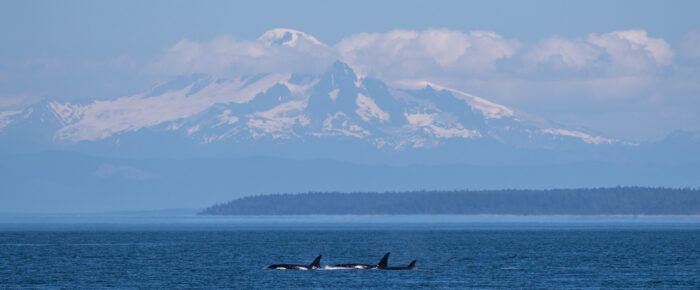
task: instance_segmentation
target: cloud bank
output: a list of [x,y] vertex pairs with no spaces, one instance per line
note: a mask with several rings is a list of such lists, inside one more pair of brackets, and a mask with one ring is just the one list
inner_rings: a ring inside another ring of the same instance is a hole
[[[171,75],[177,75],[197,73],[220,74],[252,74],[264,72],[285,73],[294,72],[309,73],[322,71],[335,60],[339,59],[349,64],[360,73],[390,81],[396,80],[432,78],[448,75],[452,77],[498,76],[503,77],[538,78],[545,74],[555,72],[568,73],[572,78],[585,71],[590,78],[614,76],[652,74],[672,64],[675,54],[665,39],[652,37],[642,30],[617,31],[571,39],[554,36],[529,45],[515,39],[508,39],[494,32],[484,31],[472,31],[468,33],[446,29],[435,29],[422,31],[396,30],[384,33],[361,33],[344,38],[337,44],[330,46],[305,33],[289,29],[275,29],[267,32],[256,40],[238,40],[224,35],[209,42],[200,43],[183,40],[166,49],[160,57],[147,66],[150,72]],[[697,47],[697,34],[691,34],[687,37],[686,46]]]
[[146,65],[146,69],[152,73],[171,76],[201,73],[216,75],[248,75],[260,73],[316,73],[322,71],[335,60],[334,51],[313,37],[302,32],[289,29],[275,29],[267,32],[255,41],[237,40],[229,36],[221,36],[209,42],[200,43],[187,40],[182,40],[171,47],[167,48],[159,58]]

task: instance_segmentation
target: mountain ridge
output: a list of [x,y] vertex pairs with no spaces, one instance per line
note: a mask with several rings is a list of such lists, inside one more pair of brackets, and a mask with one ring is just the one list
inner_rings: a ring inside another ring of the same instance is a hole
[[[167,144],[178,142],[206,145],[219,142],[228,143],[264,141],[286,143],[298,141],[308,143],[323,142],[327,139],[362,140],[382,151],[408,151],[420,148],[439,148],[448,143],[466,143],[490,140],[515,148],[552,149],[581,146],[629,146],[633,144],[572,129],[552,123],[530,122],[512,109],[469,94],[428,82],[420,89],[414,90],[391,87],[379,80],[368,77],[359,78],[347,64],[337,61],[324,73],[319,75],[299,74],[263,74],[235,79],[225,79],[204,75],[177,78],[141,94],[85,104],[75,104],[44,100],[18,113],[1,115],[0,143],[20,143],[9,147],[22,148],[22,138],[27,139],[32,132],[39,132],[45,150],[90,147],[89,143],[102,143],[116,151],[124,139],[139,143],[128,136],[149,133],[168,141],[159,141],[154,137],[153,142]],[[20,129],[27,122],[43,128],[34,130]],[[46,114],[52,114],[52,121],[45,118]],[[41,111],[43,115],[38,117],[35,111]],[[261,155],[266,152],[250,152]]]

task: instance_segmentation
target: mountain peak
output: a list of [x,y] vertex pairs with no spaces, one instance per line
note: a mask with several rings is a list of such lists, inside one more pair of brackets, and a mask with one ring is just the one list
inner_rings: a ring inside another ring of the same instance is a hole
[[343,62],[339,61],[335,61],[332,65],[328,72],[333,77],[334,82],[343,80],[348,81],[354,83],[358,81],[358,78],[354,71],[350,66]]
[[268,45],[284,45],[288,46],[293,47],[297,46],[300,42],[307,42],[316,45],[326,46],[314,37],[301,31],[296,30],[292,29],[282,28],[277,28],[275,29],[269,30],[262,34],[257,40],[262,41]]

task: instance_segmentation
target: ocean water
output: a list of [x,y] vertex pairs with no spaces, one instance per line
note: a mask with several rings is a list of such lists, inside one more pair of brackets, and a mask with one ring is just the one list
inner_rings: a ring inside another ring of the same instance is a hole
[[[49,223],[45,220],[32,222],[5,219],[0,225],[0,288],[162,288],[504,288],[700,288],[700,227],[696,219],[640,221],[632,218],[598,221],[586,218],[558,220],[544,219],[517,221],[500,218],[477,218],[384,217],[316,217],[268,217],[213,219],[193,217],[167,223],[161,218],[140,223],[115,220],[77,223],[72,220]],[[418,259],[416,271],[348,270],[324,270],[304,271],[264,269],[268,265],[278,263],[308,264],[319,254],[323,255],[322,266],[344,263],[376,263],[385,252],[391,252],[389,266],[404,266],[414,259]]]

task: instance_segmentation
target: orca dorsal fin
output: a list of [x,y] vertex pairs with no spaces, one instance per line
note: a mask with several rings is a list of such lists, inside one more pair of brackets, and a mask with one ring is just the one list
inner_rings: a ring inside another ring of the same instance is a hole
[[418,260],[413,260],[408,266],[408,268],[413,269],[416,267],[415,265],[417,261]]
[[308,266],[311,268],[321,268],[320,263],[320,262],[322,255],[317,256],[319,257],[314,258],[316,259]]
[[390,252],[387,252],[380,261],[377,265],[377,268],[382,269],[387,267],[388,265],[388,257],[389,259]]

